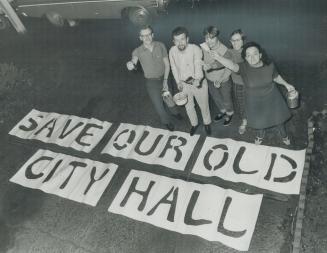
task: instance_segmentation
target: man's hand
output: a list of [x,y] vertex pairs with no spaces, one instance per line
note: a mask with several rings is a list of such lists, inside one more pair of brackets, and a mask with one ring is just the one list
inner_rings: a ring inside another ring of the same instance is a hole
[[217,60],[217,58],[221,57],[218,52],[211,50],[209,53],[212,58],[216,60]]
[[196,86],[194,87],[199,87],[200,85],[200,80],[196,79],[194,79],[192,85]]
[[221,86],[221,80],[215,80],[214,83],[215,88],[220,88]]
[[128,61],[126,64],[128,70],[130,71],[135,69],[135,66],[133,62],[132,61]]
[[183,90],[184,86],[185,84],[186,86],[186,83],[182,81],[180,81],[177,85],[178,90],[181,91]]

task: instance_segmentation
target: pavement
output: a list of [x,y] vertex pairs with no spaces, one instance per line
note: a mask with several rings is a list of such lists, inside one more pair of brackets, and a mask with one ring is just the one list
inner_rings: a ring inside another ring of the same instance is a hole
[[[129,253],[133,252],[152,253],[213,253],[238,252],[218,242],[210,242],[195,236],[181,234],[163,229],[119,215],[107,212],[108,208],[130,169],[149,170],[151,166],[115,158],[104,158],[95,152],[86,154],[34,141],[24,141],[8,135],[10,129],[33,108],[42,111],[76,115],[82,117],[92,117],[113,123],[116,128],[120,122],[163,128],[147,97],[141,72],[128,73],[124,64],[129,58],[132,48],[138,44],[134,28],[117,21],[102,21],[86,22],[73,30],[68,28],[56,29],[39,20],[26,21],[29,34],[20,37],[13,31],[7,31],[1,41],[2,55],[2,62],[12,62],[19,68],[25,69],[31,78],[28,85],[13,88],[3,93],[1,102],[2,106],[0,138],[0,252],[13,253],[57,253]],[[102,161],[112,161],[120,165],[114,179],[104,193],[96,207],[89,206],[14,184],[8,181],[27,160],[40,148],[46,148],[54,151]],[[267,253],[290,252],[295,211],[298,200],[297,196],[283,196],[269,192],[265,193],[249,252],[254,253]],[[287,124],[293,143],[291,149],[303,149],[307,146],[306,121],[310,109],[304,98],[300,109],[292,111],[294,118]],[[212,123],[212,136],[219,138],[226,137],[244,141],[253,142],[255,133],[250,130],[241,136],[236,132],[240,120],[236,115],[230,127],[223,127],[221,123]],[[281,69],[304,90],[306,81],[310,79],[298,68],[289,67],[289,59],[281,53],[277,57],[281,63]],[[163,32],[158,37],[170,42],[168,30],[178,21],[189,25],[191,18],[185,19],[171,18],[164,30],[164,24],[159,22],[155,27]],[[265,145],[285,147],[273,132],[269,131]],[[190,128],[185,112],[181,110],[185,120],[174,122],[178,130],[187,132]],[[188,181],[206,183],[204,179],[192,177],[188,173],[175,175],[167,173],[169,176],[181,178]],[[248,190],[248,186],[238,185],[221,182],[216,185],[241,191]],[[204,129],[200,128],[197,133],[204,139],[205,135]],[[189,15],[198,15],[193,9]],[[255,193],[258,189],[249,189]]]

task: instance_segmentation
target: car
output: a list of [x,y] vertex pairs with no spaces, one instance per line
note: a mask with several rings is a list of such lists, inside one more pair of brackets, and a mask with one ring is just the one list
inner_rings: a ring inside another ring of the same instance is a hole
[[66,24],[73,26],[77,24],[79,20],[88,19],[115,19],[126,18],[136,25],[143,25],[151,23],[154,17],[166,12],[170,0],[13,0],[11,4],[17,13],[26,17],[42,18],[45,17],[53,24],[57,26],[63,26]]

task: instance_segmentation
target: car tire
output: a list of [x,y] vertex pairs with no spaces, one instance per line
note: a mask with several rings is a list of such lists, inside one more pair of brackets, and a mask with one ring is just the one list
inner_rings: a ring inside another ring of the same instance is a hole
[[0,30],[4,30],[4,29],[8,28],[9,24],[9,20],[8,19],[5,15],[1,14],[0,17]]
[[149,11],[144,8],[138,7],[134,7],[136,8],[129,8],[126,13],[129,20],[131,22],[135,25],[140,26],[148,25],[151,24],[152,20],[151,13],[150,15]]
[[54,25],[58,27],[63,27],[65,24],[65,19],[59,14],[54,12],[50,12],[45,15],[49,22]]

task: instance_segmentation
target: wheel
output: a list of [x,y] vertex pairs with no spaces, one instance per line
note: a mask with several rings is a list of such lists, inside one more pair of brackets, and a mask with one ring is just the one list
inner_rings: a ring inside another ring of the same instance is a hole
[[134,7],[136,8],[129,8],[127,11],[127,16],[130,21],[134,24],[138,26],[141,26],[150,24],[152,20],[151,15],[147,9],[139,7]]
[[4,30],[5,29],[9,26],[9,22],[8,18],[4,15],[2,15],[4,14],[0,15],[0,30]]
[[65,24],[65,19],[59,14],[54,12],[50,12],[45,15],[47,19],[48,19],[50,23],[58,27],[63,27]]

